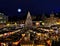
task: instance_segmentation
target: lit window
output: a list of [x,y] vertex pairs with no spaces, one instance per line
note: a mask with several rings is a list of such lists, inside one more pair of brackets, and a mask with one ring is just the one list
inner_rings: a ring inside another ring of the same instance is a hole
[[0,22],[1,23],[3,23],[3,21]]
[[3,19],[3,17],[0,17],[0,19]]

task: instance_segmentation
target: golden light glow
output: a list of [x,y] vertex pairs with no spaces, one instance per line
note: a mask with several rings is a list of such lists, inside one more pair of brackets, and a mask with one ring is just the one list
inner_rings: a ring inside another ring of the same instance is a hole
[[51,29],[49,30],[53,32],[53,29]]
[[15,25],[17,25],[16,21],[14,24]]
[[18,40],[17,42],[14,42],[12,43],[16,45],[20,42]]
[[60,22],[56,22],[56,24],[60,24]]
[[41,34],[42,33],[38,33],[36,34],[40,36]]
[[43,26],[45,23],[42,23]]
[[23,38],[25,35],[26,34],[22,34]]
[[51,40],[48,40],[47,43],[51,45]]
[[7,25],[8,26],[10,26],[9,22]]
[[44,45],[35,45],[38,46],[46,46]]

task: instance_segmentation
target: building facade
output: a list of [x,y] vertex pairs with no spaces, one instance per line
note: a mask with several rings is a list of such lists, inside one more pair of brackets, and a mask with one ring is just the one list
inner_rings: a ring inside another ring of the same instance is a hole
[[0,13],[0,24],[6,24],[8,21],[8,16],[7,16],[2,13]]
[[50,27],[52,25],[58,25],[56,24],[60,22],[59,20],[60,20],[57,16],[56,18],[53,13],[49,15],[51,16],[50,17],[45,19],[44,22],[45,20],[45,26]]

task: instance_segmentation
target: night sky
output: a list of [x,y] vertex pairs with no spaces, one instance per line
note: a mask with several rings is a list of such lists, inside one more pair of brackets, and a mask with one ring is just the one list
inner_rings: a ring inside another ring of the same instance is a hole
[[[52,11],[56,13],[60,12],[60,0],[0,0],[0,12],[4,13],[9,16],[15,16],[13,15],[22,16],[24,15],[28,12],[26,11],[30,11],[32,15],[35,14],[33,15],[37,14],[36,15],[44,13],[50,14]],[[21,9],[21,12],[16,11],[19,9]]]

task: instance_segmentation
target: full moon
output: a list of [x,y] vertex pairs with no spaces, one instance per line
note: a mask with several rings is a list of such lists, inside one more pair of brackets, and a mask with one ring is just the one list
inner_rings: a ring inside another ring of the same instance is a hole
[[18,12],[21,12],[21,9],[18,9]]

